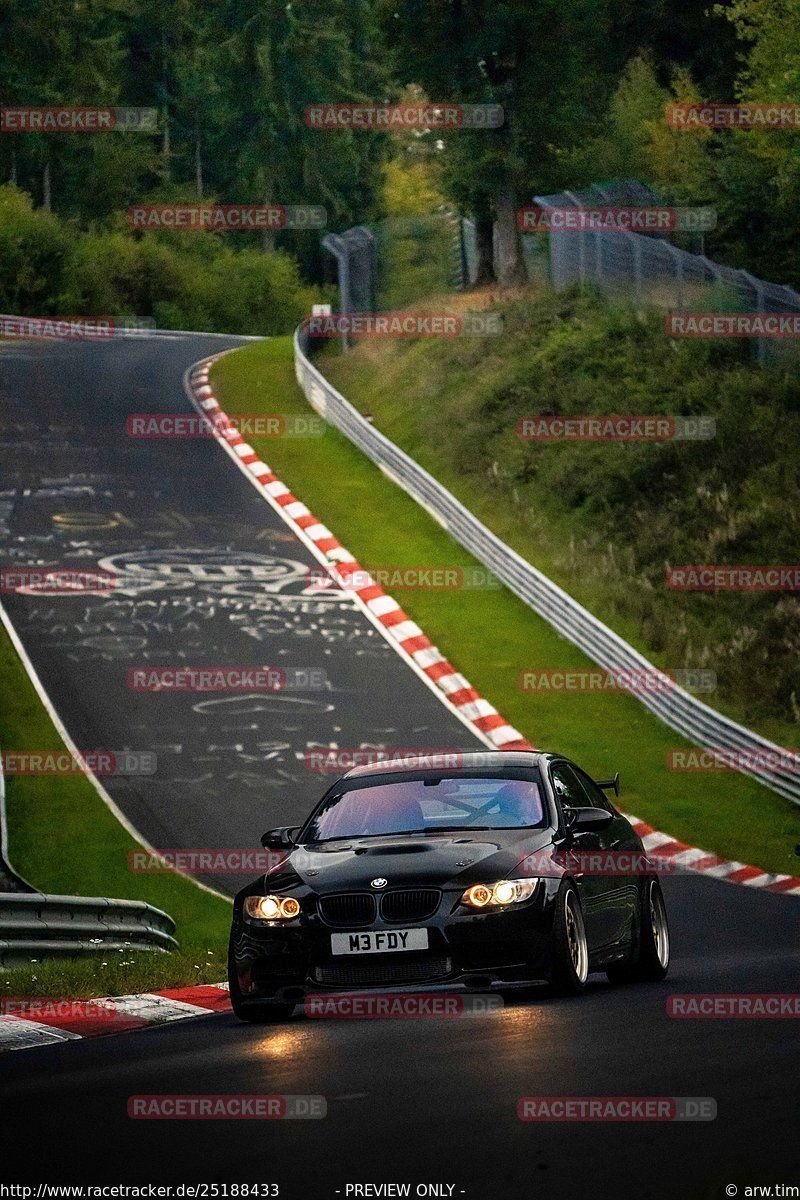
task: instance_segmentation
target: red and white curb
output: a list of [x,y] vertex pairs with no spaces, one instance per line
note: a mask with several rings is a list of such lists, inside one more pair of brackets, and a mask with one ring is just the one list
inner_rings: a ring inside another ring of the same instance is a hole
[[227,447],[261,492],[305,544],[310,546],[321,563],[335,570],[338,579],[355,578],[359,583],[349,591],[396,650],[405,658],[484,744],[494,749],[527,750],[535,748],[483,698],[430,641],[393,598],[377,584],[331,532],[309,510],[271,470],[227,419],[208,382],[210,366],[220,356],[216,355],[195,365],[188,374],[189,394],[199,411],[224,427],[216,433],[217,440]]
[[11,1000],[0,1001],[0,1052],[40,1046],[150,1027],[178,1020],[230,1010],[227,984],[199,985],[144,994],[79,1000],[36,998],[15,1001]]
[[736,861],[725,860],[713,854],[681,842],[662,832],[654,830],[651,826],[628,814],[627,818],[642,841],[645,850],[658,860],[665,860],[677,870],[685,870],[707,875],[728,882],[788,895],[800,895],[800,878],[788,875],[767,873],[760,868],[745,865]]
[[[42,999],[0,1002],[0,1052],[27,1048],[139,1029],[230,1010],[227,984],[217,984],[90,1000]],[[445,658],[400,607],[380,586],[368,579],[352,593],[392,645],[488,747],[507,750],[526,750],[535,748],[496,711]],[[355,576],[364,581],[368,574],[325,526],[284,485],[231,424],[216,436],[249,474],[261,492],[323,564],[334,567],[339,577]],[[646,851],[661,859],[671,859],[675,869],[701,873],[723,881],[787,895],[800,895],[800,879],[727,860],[681,842],[632,816],[628,816]],[[187,374],[187,392],[200,411],[223,422],[225,415],[208,384],[209,369],[219,354],[197,364]]]
[[[320,561],[335,569],[338,578],[356,577],[361,585],[352,591],[401,655],[436,688],[441,699],[458,713],[484,743],[501,750],[524,750],[536,748],[504,720],[494,707],[473,689],[466,678],[453,667],[392,598],[375,582],[338,540],[276,476],[230,422],[209,384],[209,369],[222,355],[214,355],[196,364],[187,373],[187,392],[198,411],[221,423],[215,435],[281,516],[306,544],[310,544]],[[630,818],[648,851],[657,851],[661,857],[675,856],[675,865],[723,880],[787,894],[800,894],[800,878],[768,873],[762,869],[724,860],[699,848],[688,846],[634,818]]]
[[[0,1002],[0,1052],[22,1049],[134,1030],[231,1010],[226,984],[196,986],[135,995],[82,1000],[38,999]],[[800,895],[800,878],[765,873],[759,869],[723,859],[676,840],[632,816],[627,816],[647,851],[660,860],[670,859],[676,870],[699,872],[725,881],[789,895]]]

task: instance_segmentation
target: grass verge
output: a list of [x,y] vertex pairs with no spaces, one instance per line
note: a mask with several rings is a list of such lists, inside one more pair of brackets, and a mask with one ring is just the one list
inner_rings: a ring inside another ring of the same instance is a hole
[[[322,361],[331,380],[349,400],[441,482],[500,537],[662,669],[713,668],[718,679],[709,704],[779,744],[800,749],[800,673],[797,654],[800,618],[796,595],[756,590],[678,591],[666,587],[666,564],[795,564],[800,530],[796,500],[800,426],[796,376],[776,368],[758,368],[743,343],[666,338],[661,312],[634,313],[629,306],[585,294],[528,289],[493,306],[504,322],[503,338],[364,339],[348,354]],[[520,416],[546,413],[569,418],[613,413],[712,418],[716,426],[711,440],[616,441],[526,441],[517,434]],[[444,300],[429,306],[436,312],[449,307]]]
[[[393,590],[398,601],[480,693],[535,744],[567,753],[599,778],[619,769],[623,783],[622,808],[681,839],[718,854],[779,872],[795,874],[798,813],[794,806],[753,781],[733,772],[674,773],[665,769],[668,750],[690,744],[667,729],[627,693],[579,693],[571,695],[520,691],[519,672],[538,666],[587,671],[593,664],[505,588],[470,591]],[[436,522],[337,431],[328,427],[323,437],[311,438],[250,438],[260,455],[323,523],[327,525],[364,566],[470,566],[476,563]],[[294,379],[290,338],[277,338],[227,355],[215,366],[211,377],[221,405],[230,413],[308,413],[308,406]]]
[[[155,988],[221,981],[225,975],[230,904],[176,873],[142,874],[128,870],[128,852],[138,847],[84,776],[19,776],[6,778],[6,805],[9,833],[9,858],[15,870],[39,891],[52,893],[143,900],[167,912],[176,921],[179,949],[171,954],[130,951],[86,960],[38,962],[0,973],[0,996],[62,996],[85,997],[145,991]],[[0,694],[4,699],[0,715],[0,749],[64,749],[60,739],[4,629],[0,627]]]

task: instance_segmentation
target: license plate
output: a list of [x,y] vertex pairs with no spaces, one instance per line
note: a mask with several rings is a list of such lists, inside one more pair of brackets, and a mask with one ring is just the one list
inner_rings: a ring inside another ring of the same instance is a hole
[[355,933],[339,933],[331,935],[331,951],[333,955],[350,954],[368,954],[417,950],[424,950],[428,948],[428,930],[423,927],[406,930],[390,930]]

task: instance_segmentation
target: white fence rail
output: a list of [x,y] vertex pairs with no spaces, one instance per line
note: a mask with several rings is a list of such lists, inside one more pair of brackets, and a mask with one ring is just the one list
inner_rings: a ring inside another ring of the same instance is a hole
[[0,969],[30,961],[55,958],[72,958],[130,950],[169,951],[176,947],[174,922],[167,914],[141,901],[26,893],[0,894]]
[[[497,537],[432,476],[363,417],[323,376],[307,356],[307,344],[302,328],[295,333],[295,371],[300,386],[315,411],[345,435],[444,526],[452,536],[541,617],[600,666],[610,672],[656,672],[656,668],[628,643]],[[664,690],[635,692],[636,698],[668,726],[702,748],[731,751],[748,765],[736,767],[781,795],[800,805],[800,774],[787,767],[783,749],[709,707],[678,685]]]

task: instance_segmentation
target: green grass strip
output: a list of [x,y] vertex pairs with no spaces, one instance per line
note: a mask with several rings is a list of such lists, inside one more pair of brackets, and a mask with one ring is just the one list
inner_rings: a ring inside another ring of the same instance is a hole
[[[179,950],[171,954],[130,951],[86,960],[42,962],[0,973],[0,996],[93,996],[127,993],[224,979],[230,905],[177,873],[136,873],[128,869],[128,852],[139,848],[84,775],[67,776],[23,775],[6,777],[6,804],[9,834],[9,858],[15,870],[33,886],[46,893],[142,900],[167,912],[176,921]],[[64,750],[62,741],[40,700],[5,630],[0,627],[0,750]]]
[[[518,673],[529,669],[590,670],[595,665],[505,588],[478,590],[392,590],[397,600],[455,666],[519,730],[539,746],[568,754],[598,778],[620,770],[623,788],[620,806],[677,838],[717,854],[777,872],[796,874],[797,809],[789,802],[736,772],[677,773],[666,770],[667,751],[690,744],[664,726],[630,695],[620,692],[558,694],[521,691]],[[321,438],[248,438],[263,459],[364,566],[473,566],[478,564],[435,521],[336,430],[328,427]],[[212,380],[220,403],[229,413],[289,414],[310,412],[294,378],[290,338],[278,338],[226,355],[213,369]]]

